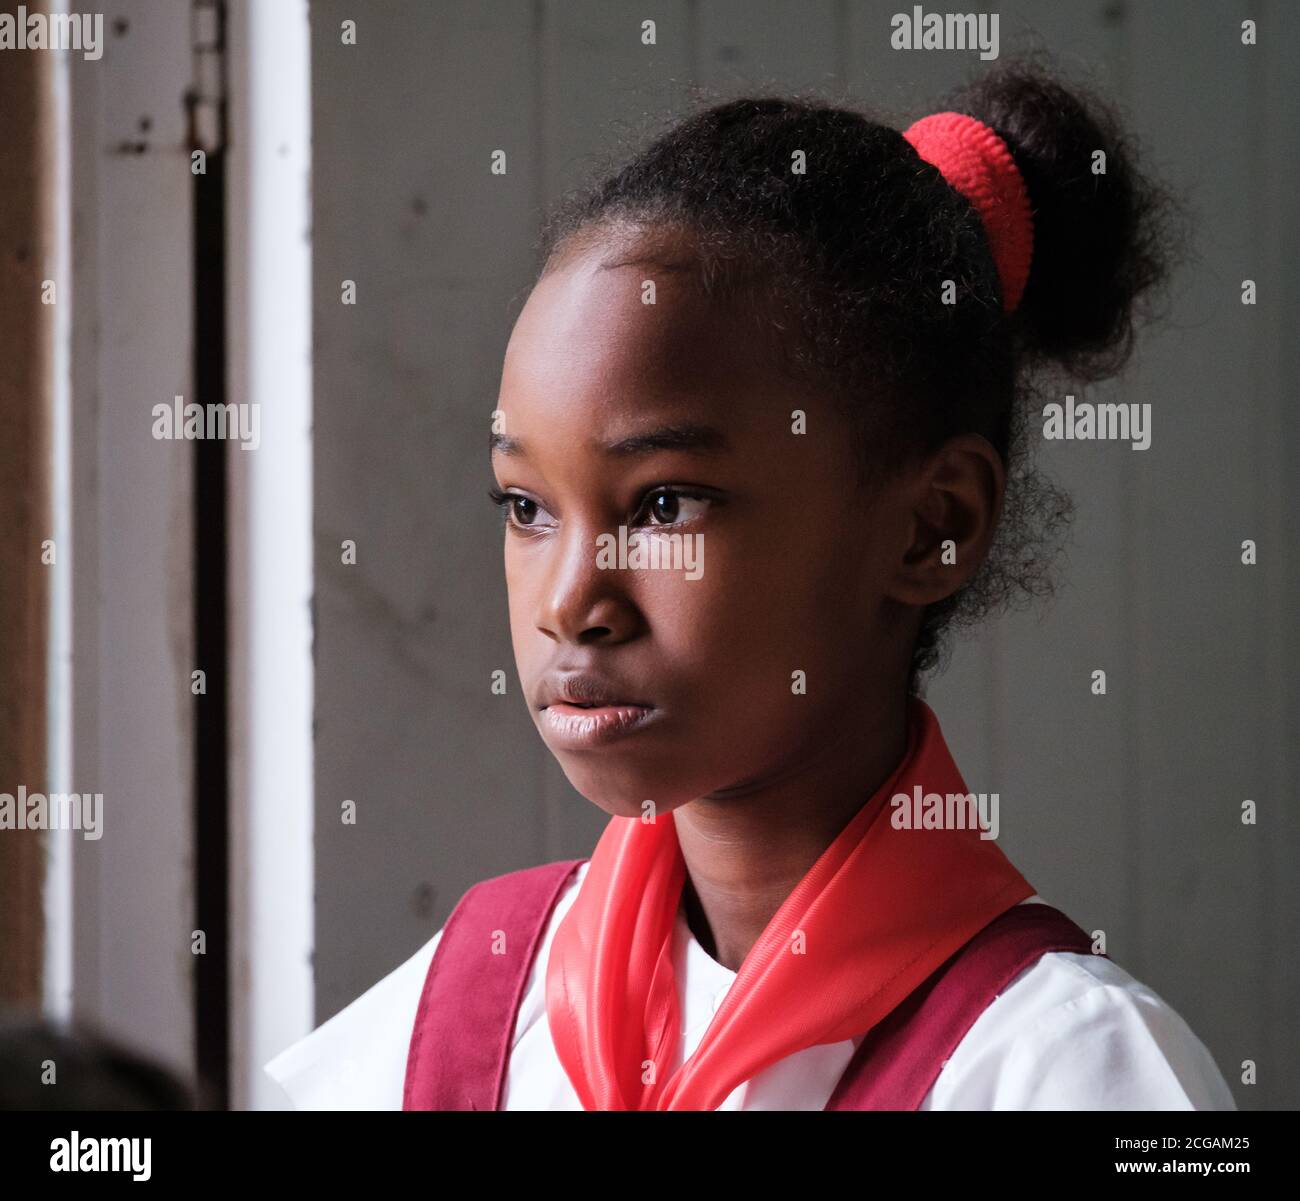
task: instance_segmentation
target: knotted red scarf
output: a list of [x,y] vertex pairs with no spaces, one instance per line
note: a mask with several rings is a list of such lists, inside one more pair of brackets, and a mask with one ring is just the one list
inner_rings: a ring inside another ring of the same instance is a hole
[[848,1040],[869,1031],[940,965],[993,919],[1035,891],[992,840],[979,838],[979,829],[911,829],[894,820],[893,795],[906,794],[910,816],[914,787],[943,796],[967,793],[932,709],[915,696],[909,701],[908,748],[901,763],[829,846],[778,910],[747,956],[694,1053],[668,1076],[680,1033],[680,1004],[673,970],[672,939],[686,871],[671,812],[647,823],[637,818],[612,817],[592,855],[577,897],[556,931],[547,966],[546,1005],[552,1039],[566,1072],[586,1110],[715,1110],[737,1086],[773,1063],[807,1047]]

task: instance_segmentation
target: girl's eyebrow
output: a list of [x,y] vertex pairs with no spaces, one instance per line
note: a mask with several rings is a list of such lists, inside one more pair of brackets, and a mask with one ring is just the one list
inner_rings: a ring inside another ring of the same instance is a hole
[[729,448],[729,443],[722,431],[714,427],[701,424],[681,424],[665,426],[604,444],[601,448],[605,453],[617,456],[633,456],[667,450],[708,455],[719,454]]
[[[666,450],[706,455],[716,455],[724,452],[731,446],[722,431],[712,426],[689,423],[665,426],[603,444],[598,448],[611,456],[624,457],[637,456]],[[499,453],[509,456],[527,457],[527,450],[521,440],[493,431],[489,441],[490,453]]]
[[489,440],[489,449],[490,455],[499,453],[507,456],[526,457],[526,452],[521,441],[492,430]]

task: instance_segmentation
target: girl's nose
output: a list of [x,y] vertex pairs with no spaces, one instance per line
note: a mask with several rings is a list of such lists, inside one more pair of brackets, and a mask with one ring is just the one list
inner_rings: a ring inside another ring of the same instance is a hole
[[619,642],[633,636],[640,623],[640,616],[627,591],[629,573],[616,567],[605,567],[598,564],[597,530],[571,529],[551,549],[550,561],[544,569],[551,573],[544,588],[536,622],[537,628],[558,641],[581,644],[599,641]]

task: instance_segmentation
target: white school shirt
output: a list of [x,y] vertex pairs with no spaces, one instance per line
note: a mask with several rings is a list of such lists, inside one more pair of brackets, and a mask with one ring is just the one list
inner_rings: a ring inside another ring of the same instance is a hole
[[[1234,1110],[1235,1100],[1209,1052],[1173,1008],[1109,959],[1086,953],[1049,952],[1016,976],[963,1037],[919,1107],[924,1110]],[[441,934],[441,929],[408,960],[311,1033],[281,1052],[264,1067],[297,1109],[401,1110],[409,1041],[428,969]],[[556,904],[531,970],[518,1014],[507,1071],[504,1106],[508,1110],[581,1110],[582,1106],[554,1050],[545,1008],[545,969],[556,928],[575,898],[590,863],[583,863]],[[823,1110],[860,1042],[860,1038],[806,1048],[772,1064],[732,1091],[719,1110]],[[679,908],[674,937],[674,967],[682,1005],[683,1029],[672,1071],[695,1049],[737,973],[715,961],[692,935],[683,910]],[[1020,903],[1045,903],[1037,893]]]

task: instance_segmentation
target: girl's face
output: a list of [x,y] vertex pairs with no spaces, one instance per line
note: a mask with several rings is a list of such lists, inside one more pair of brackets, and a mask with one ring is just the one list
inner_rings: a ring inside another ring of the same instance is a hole
[[[514,654],[533,721],[574,787],[610,815],[639,816],[647,799],[662,813],[702,797],[743,796],[799,769],[904,688],[916,611],[886,596],[908,544],[909,521],[901,493],[886,490],[868,504],[856,481],[848,426],[829,403],[798,393],[772,369],[763,340],[697,293],[688,276],[642,264],[602,268],[597,250],[572,256],[537,283],[517,321],[505,357],[491,463],[506,498],[505,566]],[[653,279],[656,303],[643,303],[645,281]]]

